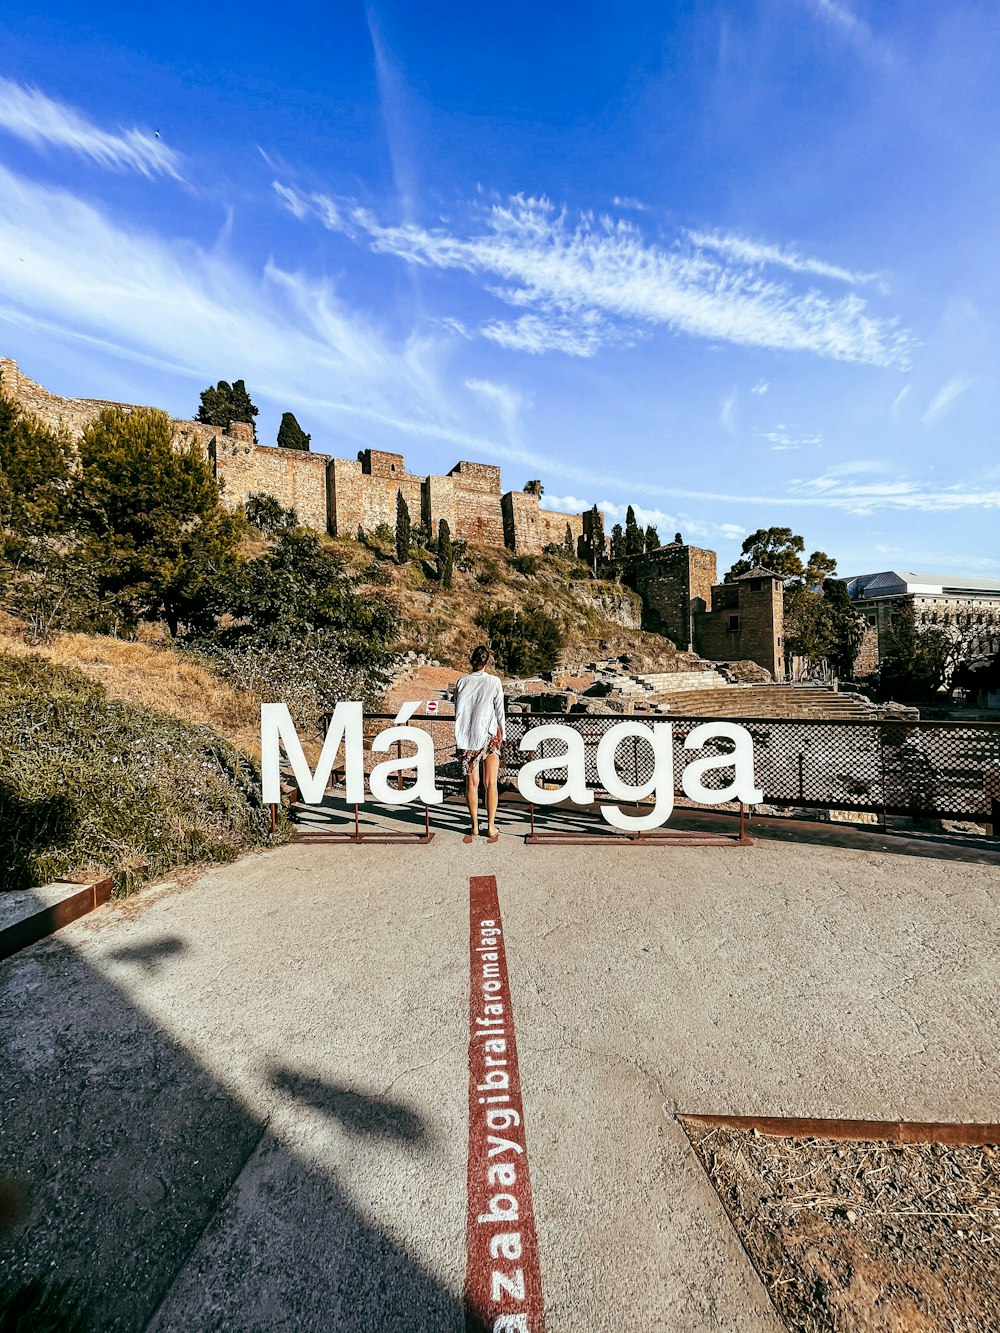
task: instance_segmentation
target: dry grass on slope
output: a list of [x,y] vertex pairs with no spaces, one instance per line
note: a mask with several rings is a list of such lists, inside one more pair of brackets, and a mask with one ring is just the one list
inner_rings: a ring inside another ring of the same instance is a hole
[[195,725],[206,724],[247,753],[260,757],[259,701],[251,693],[234,690],[212,673],[182,657],[175,649],[153,643],[62,632],[43,644],[31,646],[25,640],[20,622],[0,613],[0,654],[41,656],[59,666],[71,666],[102,685],[108,697],[167,714]]

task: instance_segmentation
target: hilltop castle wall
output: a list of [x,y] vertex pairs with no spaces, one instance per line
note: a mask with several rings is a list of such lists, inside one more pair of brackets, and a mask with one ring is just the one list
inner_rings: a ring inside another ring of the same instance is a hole
[[[354,537],[383,523],[395,528],[398,496],[402,495],[413,525],[424,523],[435,540],[441,520],[447,520],[453,539],[484,546],[507,547],[519,552],[541,552],[547,544],[565,545],[567,524],[576,542],[583,532],[583,516],[541,510],[537,496],[516,491],[502,496],[500,467],[462,460],[445,476],[421,476],[407,473],[404,455],[367,448],[355,459],[343,459],[317,452],[283,449],[254,443],[252,424],[235,422],[223,429],[193,421],[172,419],[177,446],[194,441],[212,463],[225,505],[236,508],[256,493],[266,493],[296,511],[301,522],[319,532]],[[49,426],[64,429],[77,438],[106,406],[133,410],[136,405],[57,397],[21,373],[15,361],[0,357],[0,389]]]

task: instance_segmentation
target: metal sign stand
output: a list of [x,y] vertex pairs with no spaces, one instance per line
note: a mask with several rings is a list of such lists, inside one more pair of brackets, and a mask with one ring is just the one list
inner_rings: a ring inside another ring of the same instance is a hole
[[[424,824],[423,831],[410,832],[390,830],[364,831],[360,828],[359,807],[356,803],[353,807],[354,813],[354,826],[352,831],[328,830],[304,831],[294,830],[291,840],[298,844],[379,844],[406,843],[419,845],[430,843],[435,835],[429,825],[429,806],[424,805]],[[275,832],[275,807],[271,806],[272,832]]]
[[530,818],[530,832],[525,838],[525,845],[536,846],[579,845],[618,845],[636,847],[671,846],[702,846],[745,847],[753,845],[753,839],[747,834],[744,804],[740,801],[738,833],[718,833],[659,828],[645,832],[637,831],[633,833],[613,832],[602,834],[535,830],[535,805],[529,802]]

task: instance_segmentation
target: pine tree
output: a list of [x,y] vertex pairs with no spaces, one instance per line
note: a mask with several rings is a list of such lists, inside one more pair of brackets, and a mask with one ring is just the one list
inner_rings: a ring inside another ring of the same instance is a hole
[[447,520],[442,519],[439,524],[438,536],[437,559],[439,577],[443,588],[447,590],[452,587],[454,559],[450,530]]
[[411,527],[409,511],[401,491],[397,491],[395,542],[397,561],[400,565],[409,562],[411,543]]
[[661,544],[657,529],[652,525],[648,525],[645,531],[644,542],[645,553],[649,553],[659,548]]
[[625,542],[623,530],[621,525],[617,523],[613,525],[610,541],[610,549],[611,559],[616,560],[622,558],[625,553]]
[[234,421],[251,423],[253,427],[253,440],[257,442],[255,419],[259,409],[252,403],[244,382],[241,378],[231,385],[221,379],[215,387],[211,386],[200,394],[201,403],[196,418],[200,422],[220,427],[224,430]]
[[642,531],[638,525],[633,507],[629,505],[627,511],[624,538],[625,536],[625,553],[629,556],[643,553],[644,544]]
[[311,435],[303,431],[292,412],[284,412],[282,416],[277,435],[277,447],[309,451]]

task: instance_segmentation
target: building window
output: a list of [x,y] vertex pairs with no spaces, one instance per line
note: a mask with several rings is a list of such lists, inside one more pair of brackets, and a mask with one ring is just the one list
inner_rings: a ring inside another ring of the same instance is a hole
[[738,631],[740,627],[740,619],[739,615],[729,615],[729,631]]
[[750,592],[760,592],[762,589],[762,580],[758,579],[750,579]]
[[390,470],[393,474],[396,470],[396,465],[394,464],[390,464]]

